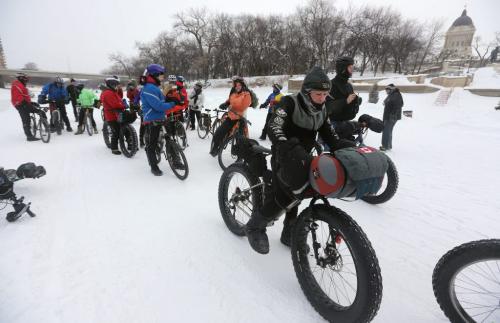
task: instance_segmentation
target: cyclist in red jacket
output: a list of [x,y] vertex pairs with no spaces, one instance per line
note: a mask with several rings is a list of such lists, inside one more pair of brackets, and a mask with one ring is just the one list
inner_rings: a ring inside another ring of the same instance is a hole
[[20,115],[22,122],[24,131],[28,141],[36,141],[40,139],[35,137],[31,132],[30,121],[30,113],[38,113],[41,117],[46,118],[46,114],[42,110],[35,108],[36,104],[31,102],[31,98],[28,90],[26,87],[27,82],[29,81],[29,77],[24,73],[17,73],[16,80],[12,83],[11,90],[11,99],[12,105],[16,108]]
[[118,149],[118,139],[120,127],[118,121],[118,112],[125,110],[125,107],[122,99],[117,92],[118,87],[120,83],[118,79],[112,77],[106,79],[106,89],[102,92],[101,97],[101,102],[103,106],[104,112],[104,117],[105,121],[109,124],[112,130],[111,143],[111,147],[112,153],[116,155],[120,155],[122,153]]

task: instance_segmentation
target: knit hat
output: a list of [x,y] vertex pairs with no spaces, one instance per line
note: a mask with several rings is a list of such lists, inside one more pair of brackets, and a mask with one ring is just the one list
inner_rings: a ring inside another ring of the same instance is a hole
[[312,90],[329,91],[331,87],[331,83],[327,75],[321,67],[315,66],[308,73],[305,77],[303,82],[301,91],[304,93],[308,93]]

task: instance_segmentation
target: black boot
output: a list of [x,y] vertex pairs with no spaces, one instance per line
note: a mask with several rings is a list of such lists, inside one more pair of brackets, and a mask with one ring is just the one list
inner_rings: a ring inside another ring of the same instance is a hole
[[33,136],[29,136],[31,137],[27,137],[27,141],[37,141],[41,139]]
[[266,140],[266,131],[267,130],[263,129],[260,137],[258,138],[261,140]]
[[289,247],[291,247],[291,238],[293,230],[297,217],[298,211],[298,207],[293,208],[287,212],[285,218],[283,222],[283,228],[280,240],[283,244]]
[[158,176],[162,176],[163,174],[163,172],[159,169],[158,165],[154,164],[152,164],[151,167],[151,173],[152,171],[153,175]]
[[246,225],[244,229],[245,233],[252,248],[257,252],[261,254],[265,254],[269,253],[269,242],[268,237],[266,233],[266,229],[267,225],[270,221],[262,216],[261,212],[255,211]]
[[291,247],[291,239],[292,233],[295,223],[295,219],[291,220],[292,221],[287,221],[287,219],[285,219],[283,228],[280,239],[281,243],[289,247]]

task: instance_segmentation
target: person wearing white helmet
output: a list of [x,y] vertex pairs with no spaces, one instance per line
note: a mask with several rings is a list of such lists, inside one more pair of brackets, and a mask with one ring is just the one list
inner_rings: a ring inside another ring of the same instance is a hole
[[192,90],[189,95],[189,114],[190,120],[191,130],[195,130],[195,116],[199,124],[201,121],[201,110],[204,105],[204,101],[203,86],[201,82],[196,82]]

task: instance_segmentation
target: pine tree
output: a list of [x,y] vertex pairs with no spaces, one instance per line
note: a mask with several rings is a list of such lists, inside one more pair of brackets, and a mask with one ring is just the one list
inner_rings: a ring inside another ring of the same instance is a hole
[[6,61],[3,49],[1,37],[0,40],[0,68],[6,69],[7,68],[6,63]]

